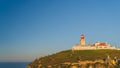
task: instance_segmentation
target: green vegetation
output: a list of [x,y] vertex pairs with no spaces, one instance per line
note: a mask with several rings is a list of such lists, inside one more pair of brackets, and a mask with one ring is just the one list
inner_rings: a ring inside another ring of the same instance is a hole
[[71,50],[65,50],[67,51],[62,51],[58,53],[43,57],[40,58],[35,60],[35,61],[30,63],[29,66],[32,68],[36,68],[40,66],[42,67],[43,66],[46,68],[50,65],[54,66],[61,65],[61,63],[68,62],[72,62],[70,63],[77,62],[80,60],[81,61],[88,60],[92,60],[105,59],[107,56],[108,55],[112,58],[116,57],[119,58],[120,58],[120,50],[81,50],[72,52]]

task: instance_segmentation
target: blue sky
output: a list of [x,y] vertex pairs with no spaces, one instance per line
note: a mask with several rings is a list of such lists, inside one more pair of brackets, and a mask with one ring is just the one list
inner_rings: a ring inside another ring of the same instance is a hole
[[79,39],[81,34],[85,34],[85,39],[86,37],[87,44],[93,43],[97,41],[107,42],[118,47],[120,47],[120,36],[119,38],[120,33],[119,29],[120,29],[120,1],[118,0],[11,0],[0,0],[0,61],[31,61],[35,59],[36,58],[50,54],[58,52],[63,50],[70,49],[74,44],[79,43]]

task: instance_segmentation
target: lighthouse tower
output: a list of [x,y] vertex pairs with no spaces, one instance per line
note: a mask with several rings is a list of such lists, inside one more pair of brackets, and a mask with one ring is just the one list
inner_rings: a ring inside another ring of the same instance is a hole
[[86,44],[85,38],[83,33],[80,38],[80,46],[85,46]]

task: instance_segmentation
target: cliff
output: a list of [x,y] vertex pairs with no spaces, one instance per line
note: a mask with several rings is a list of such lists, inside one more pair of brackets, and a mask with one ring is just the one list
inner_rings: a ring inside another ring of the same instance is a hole
[[[71,50],[65,50],[67,51],[62,51],[58,53],[46,56],[40,58],[35,60],[28,65],[28,68],[65,68],[63,67],[59,67],[61,66],[65,66],[66,64],[70,66],[71,65],[75,64],[75,62],[77,66],[77,63],[84,62],[86,61],[93,62],[97,60],[100,60],[100,63],[103,64],[101,60],[105,59],[109,55],[112,60],[114,57],[120,58],[120,50],[84,50],[76,51],[72,52]],[[69,67],[64,67],[67,68],[71,68]],[[89,64],[91,64],[90,62]]]

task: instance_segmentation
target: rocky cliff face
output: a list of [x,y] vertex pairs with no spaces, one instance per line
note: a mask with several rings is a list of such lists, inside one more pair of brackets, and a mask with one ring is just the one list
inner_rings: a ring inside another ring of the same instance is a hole
[[116,66],[111,65],[111,66],[104,64],[98,63],[94,63],[96,64],[88,64],[76,65],[52,65],[54,66],[49,65],[45,67],[44,66],[32,67],[28,66],[27,68],[120,68],[120,66],[114,67]]

